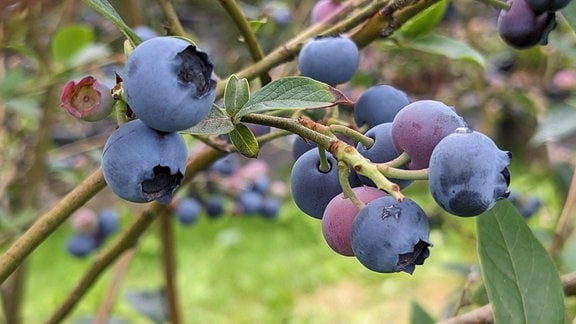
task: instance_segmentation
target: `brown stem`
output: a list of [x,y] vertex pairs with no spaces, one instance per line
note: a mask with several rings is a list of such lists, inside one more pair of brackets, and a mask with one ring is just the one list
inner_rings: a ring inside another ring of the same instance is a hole
[[181,323],[181,313],[178,298],[178,293],[176,281],[176,270],[177,268],[175,258],[175,249],[172,228],[172,214],[168,212],[162,214],[160,218],[160,232],[162,244],[162,264],[164,269],[165,291],[166,300],[168,307],[168,318],[170,323],[175,324]]
[[[264,56],[263,51],[248,21],[235,0],[218,0],[230,16],[241,34],[246,45],[254,62],[260,61]],[[271,81],[271,76],[266,72],[259,75],[261,82],[262,87]]]
[[133,220],[128,229],[118,240],[108,248],[97,255],[94,259],[89,269],[85,273],[79,282],[61,305],[56,310],[46,322],[55,324],[62,322],[64,318],[68,315],[109,265],[113,263],[124,251],[135,246],[139,238],[142,234],[156,218],[156,214],[160,213],[161,205],[155,203],[151,209],[144,212]]
[[[56,311],[46,323],[60,323],[72,310],[99,277],[108,267],[115,260],[126,250],[135,246],[139,238],[149,227],[155,219],[170,211],[167,206],[154,202],[151,207],[135,218],[126,231],[112,244],[105,250],[99,253],[95,258],[90,267],[84,274],[76,286]],[[191,180],[197,173],[206,168],[223,155],[223,152],[206,147],[203,151],[188,160],[185,177],[183,185]]]
[[553,239],[549,248],[549,253],[552,257],[556,256],[562,247],[566,239],[570,235],[571,218],[574,208],[576,205],[576,169],[573,174],[571,183],[567,197],[560,216],[557,223],[554,234]]
[[102,170],[99,168],[58,202],[55,206],[36,220],[8,249],[5,253],[0,256],[0,283],[4,282],[7,278],[36,247],[65,221],[71,213],[82,206],[98,192],[105,187],[105,182],[102,174]]
[[157,0],[157,1],[165,15],[168,22],[169,30],[170,35],[186,36],[186,33],[179,19],[171,0]]
[[136,248],[131,248],[122,253],[116,264],[114,273],[108,290],[102,299],[102,302],[100,308],[97,313],[94,322],[96,324],[105,324],[109,322],[109,318],[114,304],[118,295],[119,289],[122,281],[136,252]]

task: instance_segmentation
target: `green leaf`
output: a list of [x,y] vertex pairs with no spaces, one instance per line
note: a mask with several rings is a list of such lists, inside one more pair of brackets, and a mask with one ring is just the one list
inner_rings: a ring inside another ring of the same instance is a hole
[[561,13],[572,30],[576,32],[576,2],[572,1],[571,1],[568,6],[561,10]]
[[259,29],[267,23],[268,23],[268,18],[264,17],[263,18],[257,19],[252,19],[248,21],[251,29],[254,33],[258,32]]
[[226,85],[224,95],[224,106],[229,116],[234,117],[239,110],[246,104],[250,98],[249,85],[248,80],[244,78],[239,80],[235,75],[231,75]]
[[241,110],[237,112],[235,118],[238,119],[245,115],[251,113],[282,109],[310,109],[330,107],[339,104],[351,104],[352,102],[340,91],[326,84],[307,77],[297,76],[292,76],[275,80],[255,92],[250,99]]
[[429,34],[410,41],[404,46],[428,53],[440,55],[453,59],[468,61],[476,64],[485,69],[485,59],[479,52],[465,43],[455,39],[444,36]]
[[252,132],[248,127],[240,123],[235,125],[234,129],[229,133],[230,139],[232,143],[236,148],[238,152],[247,157],[252,158],[257,158],[259,150],[259,146],[256,138]]
[[421,305],[416,302],[412,302],[411,304],[410,319],[410,323],[413,324],[435,324],[436,322],[433,318],[427,311],[423,309]]
[[576,133],[576,102],[568,101],[555,104],[548,108],[544,115],[544,117],[542,121],[538,123],[537,131],[529,142],[534,145],[540,145],[548,141],[556,141],[568,138]]
[[489,297],[492,304],[496,323],[564,323],[564,294],[559,274],[551,258],[532,232],[523,218],[510,201],[501,201],[492,209],[476,218],[478,237],[478,247],[484,280]]
[[415,16],[404,24],[397,32],[402,38],[411,39],[428,33],[436,27],[443,17],[447,7],[447,0],[441,0]]
[[200,135],[198,134],[216,135],[229,133],[230,131],[234,129],[234,125],[231,120],[217,105],[213,105],[210,112],[205,119],[193,127],[185,131],[185,133],[194,134]]
[[140,37],[127,25],[118,13],[110,3],[106,0],[84,0],[85,3],[93,8],[118,27],[121,31],[131,43],[134,47],[140,43],[141,41]]
[[55,33],[51,43],[51,52],[54,60],[61,63],[65,63],[71,60],[79,51],[93,42],[95,38],[94,30],[90,27],[85,25],[76,24],[72,25],[68,25],[61,28]]

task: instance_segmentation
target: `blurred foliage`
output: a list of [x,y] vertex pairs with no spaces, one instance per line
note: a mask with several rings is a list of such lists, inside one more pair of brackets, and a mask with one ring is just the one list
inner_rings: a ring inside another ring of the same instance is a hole
[[[463,290],[471,295],[461,309],[467,310],[487,302],[486,292],[478,277],[479,260],[471,251],[476,248],[475,223],[470,220],[454,219],[435,206],[424,183],[416,183],[404,192],[422,205],[434,224],[432,258],[411,277],[400,274],[384,276],[367,271],[354,260],[337,256],[323,242],[319,223],[301,213],[288,201],[278,221],[228,217],[214,222],[204,219],[194,228],[175,226],[178,263],[178,278],[186,317],[207,322],[408,322],[410,300],[423,307],[411,309],[424,318],[424,309],[437,319],[451,314]],[[500,147],[513,152],[511,190],[540,200],[543,206],[527,223],[540,241],[549,244],[570,184],[576,158],[574,146],[576,138],[576,39],[564,19],[550,36],[549,45],[520,51],[509,48],[498,38],[495,26],[497,11],[477,1],[443,1],[446,10],[433,31],[422,27],[378,41],[363,49],[360,70],[351,82],[339,88],[354,100],[369,86],[379,83],[393,84],[415,99],[437,99],[453,106],[475,128],[492,137]],[[80,1],[9,1],[0,3],[0,169],[0,245],[3,249],[30,222],[38,210],[47,209],[99,165],[100,151],[108,134],[115,128],[114,119],[95,124],[80,123],[59,111],[59,92],[65,81],[93,74],[112,87],[116,73],[122,74],[124,37],[118,29]],[[24,322],[40,323],[70,290],[90,261],[73,259],[65,254],[63,246],[70,229],[63,226],[32,255],[24,305]],[[216,1],[197,1],[174,1],[183,25],[200,47],[212,55],[218,77],[226,78],[252,61],[228,15]],[[279,46],[308,25],[308,16],[314,1],[251,1],[241,1],[242,8],[257,30],[256,35],[266,53]],[[122,287],[122,296],[113,312],[120,320],[140,323],[145,319],[125,299],[129,291],[157,291],[162,286],[159,239],[154,233],[143,238]],[[160,35],[167,34],[165,19],[156,1],[118,0],[111,2],[130,27],[147,25]],[[111,273],[95,286],[73,314],[74,319],[90,318],[102,301]],[[261,155],[285,177],[290,165],[289,140],[270,145]],[[576,236],[572,235],[556,260],[561,272],[575,271]],[[93,207],[116,205],[123,211],[125,221],[135,215],[139,207],[121,202],[107,192],[90,202]],[[293,61],[271,71],[273,78],[298,73]],[[575,318],[576,302],[568,301],[567,318]],[[34,162],[41,150],[45,156],[39,168]],[[37,188],[39,195],[28,194],[29,188]],[[47,124],[47,134],[37,132]],[[574,4],[566,12],[573,16]]]

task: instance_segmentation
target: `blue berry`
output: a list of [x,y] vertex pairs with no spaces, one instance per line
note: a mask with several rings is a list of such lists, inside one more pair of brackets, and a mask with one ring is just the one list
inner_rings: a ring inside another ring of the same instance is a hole
[[294,139],[292,146],[292,156],[294,161],[296,161],[303,153],[317,147],[317,143],[314,142],[309,140],[305,140],[303,137],[297,136]]
[[229,154],[214,162],[210,167],[209,170],[214,171],[224,176],[230,176],[240,167],[240,162],[237,155],[233,154]]
[[196,198],[189,197],[181,200],[178,204],[175,210],[175,214],[180,222],[181,224],[188,225],[195,223],[197,221],[199,214],[202,210],[203,206]]
[[277,218],[281,208],[282,204],[282,200],[276,197],[270,197],[265,199],[262,205],[260,213],[266,218],[271,219]]
[[263,174],[254,179],[254,180],[252,184],[252,190],[257,192],[263,195],[264,194],[269,190],[271,184],[271,180],[270,179],[267,175]]
[[146,25],[139,25],[134,27],[133,28],[134,32],[140,37],[142,41],[145,41],[155,37],[158,37],[158,34],[153,29]]
[[320,157],[317,150],[311,150],[306,152],[295,161],[291,173],[291,190],[294,201],[299,208],[305,213],[315,218],[321,219],[327,205],[332,198],[342,192],[338,177],[338,171],[337,162],[330,153],[326,153],[328,162],[330,165],[330,169],[324,172],[319,169],[320,161]]
[[98,216],[98,234],[104,237],[108,236],[114,233],[118,230],[119,226],[119,218],[118,213],[113,209],[110,208],[99,211]]
[[376,272],[391,273],[403,271],[412,274],[416,265],[421,265],[429,255],[429,248],[432,244],[429,240],[429,225],[428,218],[420,207],[413,201],[406,197],[401,203],[391,196],[385,196],[371,201],[360,211],[352,223],[351,234],[351,245],[355,256],[365,267]]
[[431,155],[429,173],[429,185],[431,193],[438,205],[448,212],[458,216],[476,216],[492,208],[496,201],[509,196],[510,175],[508,169],[510,158],[509,152],[500,150],[492,140],[484,134],[465,128],[459,128],[454,133],[447,136],[439,142]]
[[550,12],[554,12],[562,9],[568,5],[572,0],[525,0],[529,7],[533,10],[537,12],[544,12],[542,11]]
[[244,190],[239,194],[238,198],[238,202],[242,210],[245,215],[254,215],[260,212],[264,203],[264,198],[261,193],[255,191],[249,190]]
[[399,90],[394,87],[389,85],[381,84],[369,88],[360,95],[354,107],[354,115],[356,124],[360,127],[366,124],[370,128],[382,123],[392,122],[397,113],[404,107],[410,103],[408,96],[403,91]]
[[[346,256],[355,256],[352,249],[350,237],[352,224],[359,211],[358,207],[349,199],[344,196],[344,193],[340,193],[331,200],[327,206],[322,219],[322,232],[325,240],[330,247],[339,254]],[[367,203],[381,197],[387,195],[384,191],[371,187],[364,186],[358,187],[352,189],[357,198],[364,203]]]
[[165,204],[171,200],[173,192],[181,183],[186,166],[187,158],[187,147],[181,135],[177,133],[167,133],[159,132],[147,126],[141,120],[134,120],[123,125],[111,134],[104,147],[102,157],[102,169],[105,180],[112,191],[125,200],[141,203],[156,200]]
[[452,108],[441,102],[433,100],[419,100],[411,103],[399,111],[392,122],[392,138],[395,146],[399,151],[404,151],[409,155],[411,160],[408,165],[408,169],[424,169],[429,166],[430,156],[434,148],[441,139],[450,134],[458,127],[467,127],[465,122]]
[[[369,149],[361,143],[357,143],[357,149],[360,154],[370,160],[371,162],[378,163],[388,162],[398,157],[400,153],[395,146],[392,139],[392,123],[388,122],[377,125],[370,129],[365,134],[366,136],[375,140],[373,144]],[[372,180],[367,177],[360,175],[357,176],[364,185],[376,187]],[[408,180],[389,179],[397,184],[402,188],[404,188],[412,182]]]
[[212,78],[213,66],[207,54],[198,50],[194,45],[182,39],[173,37],[154,37],[137,46],[127,60],[123,85],[127,100],[130,107],[137,117],[153,128],[165,132],[172,132],[184,130],[197,124],[205,118],[213,105],[216,93],[216,81]]
[[208,198],[208,199],[205,204],[205,209],[207,213],[210,218],[217,218],[222,216],[224,212],[224,200],[219,196],[213,195]]
[[[530,7],[526,0],[509,0],[510,10],[501,10],[497,22],[498,33],[503,40],[510,46],[521,49],[527,48],[541,44],[544,45],[548,43],[548,35],[556,26],[555,13],[538,11]],[[540,1],[533,1],[535,3]]]
[[93,235],[84,233],[76,233],[67,240],[66,245],[67,251],[72,255],[76,257],[85,257],[97,247],[97,243],[95,238]]
[[358,69],[360,56],[358,47],[350,38],[343,36],[319,36],[306,43],[301,50],[298,59],[298,65],[302,75],[306,76],[333,86],[347,82],[351,79]]

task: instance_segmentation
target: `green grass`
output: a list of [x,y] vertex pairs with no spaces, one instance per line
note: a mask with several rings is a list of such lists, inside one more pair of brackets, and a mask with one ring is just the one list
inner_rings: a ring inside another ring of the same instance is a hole
[[[408,321],[410,301],[416,300],[437,317],[444,307],[455,298],[455,290],[466,278],[457,271],[446,270],[445,265],[463,260],[462,248],[455,249],[444,246],[460,236],[449,237],[437,231],[432,234],[434,245],[431,258],[411,276],[404,273],[384,275],[372,272],[363,267],[356,259],[337,255],[324,242],[319,221],[302,214],[292,203],[287,203],[279,219],[272,221],[257,217],[227,217],[214,221],[203,217],[195,226],[183,227],[175,221],[173,226],[177,252],[177,280],[181,306],[186,323],[316,323],[383,322],[403,323]],[[63,244],[71,231],[66,225],[48,239],[31,257],[29,281],[26,288],[25,322],[36,323],[46,319],[71,290],[91,261],[79,260],[66,255]],[[121,292],[115,304],[114,317],[132,323],[149,323],[125,298],[127,292],[156,291],[163,286],[161,258],[161,246],[157,227],[153,227],[140,242],[137,253],[120,288]],[[78,305],[68,322],[72,323],[95,314],[102,302],[113,271],[108,270]],[[468,260],[474,262],[476,256],[468,254]]]

